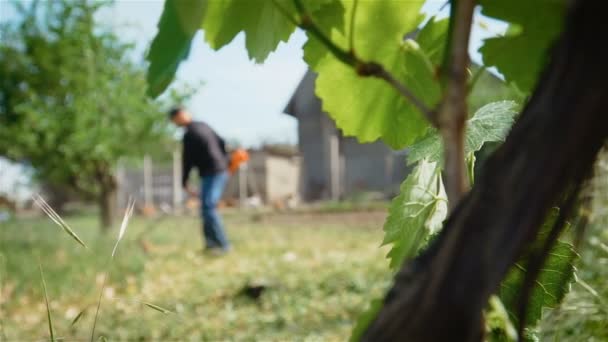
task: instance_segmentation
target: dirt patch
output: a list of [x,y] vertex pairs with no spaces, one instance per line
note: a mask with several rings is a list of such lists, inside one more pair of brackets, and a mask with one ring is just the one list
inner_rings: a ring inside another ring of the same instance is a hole
[[373,211],[347,212],[324,212],[320,213],[302,212],[256,213],[251,213],[246,216],[251,222],[295,226],[328,225],[338,225],[347,228],[381,228],[383,224],[387,214],[385,210],[377,210]]

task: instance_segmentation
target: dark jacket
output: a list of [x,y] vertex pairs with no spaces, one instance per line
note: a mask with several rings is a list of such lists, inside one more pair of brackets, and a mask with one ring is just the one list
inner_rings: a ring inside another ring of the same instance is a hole
[[226,151],[224,140],[210,127],[206,124],[202,122],[192,122],[186,128],[186,132],[183,138],[183,152],[182,159],[183,163],[182,184],[185,186],[192,168],[197,168],[201,177],[212,175],[226,170],[228,165],[228,155]]

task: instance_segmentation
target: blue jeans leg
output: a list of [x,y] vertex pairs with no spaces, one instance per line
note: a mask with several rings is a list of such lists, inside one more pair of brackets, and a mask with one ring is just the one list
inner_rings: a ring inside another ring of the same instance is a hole
[[202,205],[203,233],[207,248],[218,248],[229,249],[229,243],[226,236],[221,218],[217,210],[218,203],[223,193],[228,177],[226,171],[212,175],[203,177],[202,180],[201,199]]

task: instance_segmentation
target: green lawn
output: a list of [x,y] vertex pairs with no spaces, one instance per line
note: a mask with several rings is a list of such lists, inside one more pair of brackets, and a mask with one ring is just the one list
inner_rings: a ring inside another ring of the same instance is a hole
[[[383,213],[372,213],[336,214],[256,215],[234,213],[226,216],[228,231],[234,246],[233,254],[218,258],[202,255],[198,221],[196,217],[168,218],[153,227],[154,221],[135,218],[132,222],[111,266],[109,259],[117,231],[107,236],[99,235],[94,217],[69,217],[65,219],[90,248],[85,250],[46,218],[22,220],[4,225],[0,231],[1,313],[4,337],[8,340],[40,340],[48,337],[44,299],[38,266],[39,260],[44,270],[56,334],[69,340],[89,340],[96,303],[104,276],[104,271],[111,267],[110,276],[104,292],[97,332],[111,340],[324,340],[346,340],[354,320],[373,296],[379,296],[391,280],[384,256],[386,249],[378,249],[382,236]],[[262,282],[270,286],[257,301],[238,293],[248,282]],[[150,231],[144,238],[150,245],[147,253],[138,241],[139,234],[145,230]],[[163,313],[142,304],[148,302],[171,311]],[[85,315],[72,327],[72,319],[85,308]]]
[[[70,340],[89,341],[95,308],[105,274],[109,268],[110,274],[104,293],[96,334],[107,337],[109,341],[139,340],[146,341],[190,340],[321,341],[343,341],[348,339],[354,320],[373,298],[380,296],[389,285],[391,276],[385,256],[387,249],[377,247],[382,239],[383,211],[366,210],[355,213],[329,210],[319,213],[304,211],[295,214],[247,213],[232,212],[226,215],[228,231],[234,246],[233,253],[220,258],[203,255],[198,219],[194,217],[169,217],[161,221],[134,218],[112,264],[109,257],[115,241],[116,229],[107,235],[99,234],[94,216],[66,217],[67,221],[90,247],[85,250],[47,218],[25,219],[0,225],[0,341],[37,341],[49,338],[39,264],[43,267],[57,336]],[[548,312],[542,323],[542,341],[608,341],[608,232],[602,224],[592,228],[578,265],[578,278],[584,281],[574,285],[561,308]],[[264,283],[269,287],[257,301],[239,293],[250,284]],[[163,313],[142,303],[151,303],[171,312]],[[72,327],[72,321],[85,308],[85,315]],[[142,236],[147,248],[140,243]]]

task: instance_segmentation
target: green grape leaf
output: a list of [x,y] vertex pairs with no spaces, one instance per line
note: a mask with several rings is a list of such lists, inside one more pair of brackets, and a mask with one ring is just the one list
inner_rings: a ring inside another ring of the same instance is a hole
[[[489,142],[497,142],[504,141],[510,129],[514,122],[514,118],[517,114],[517,103],[510,101],[498,101],[486,105],[481,108],[467,121],[465,143],[465,153],[467,154],[480,150],[484,143]],[[408,153],[408,164],[412,164],[426,158],[430,161],[441,163],[443,162],[443,152],[441,139],[435,131],[430,131],[427,136],[412,146]]]
[[491,142],[504,141],[510,129],[514,122],[514,118],[517,114],[517,104],[512,101],[501,101],[488,104],[479,109],[467,123],[465,147],[466,153],[472,152],[480,150],[485,142]]
[[[331,1],[324,4],[316,11],[312,13],[313,20],[326,36],[331,36],[333,30],[337,30],[340,33],[344,34],[344,22],[345,8],[343,3],[339,1]],[[311,33],[307,32],[308,39],[303,48],[304,50],[304,59],[311,69],[315,69],[319,61],[329,53],[328,49],[319,40],[314,37]]]
[[[232,41],[242,30],[245,34],[245,42],[249,57],[258,63],[262,62],[276,49],[280,42],[286,42],[295,30],[295,26],[276,5],[280,6],[287,11],[295,18],[295,12],[291,1],[286,0],[264,1],[238,0],[223,0],[219,1],[211,1],[202,27],[205,33],[205,39],[213,49],[219,49]],[[319,5],[320,0],[312,2]]]
[[435,162],[429,162],[423,159],[400,186],[400,194],[392,201],[387,219],[384,225],[385,236],[382,245],[393,244],[387,256],[390,260],[390,267],[395,270],[404,259],[414,256],[423,246],[430,236],[439,231],[447,214],[447,197],[441,179],[440,170]]
[[428,57],[434,65],[440,65],[444,59],[446,35],[449,27],[449,19],[437,19],[434,17],[429,20],[418,34],[416,40],[425,50]]
[[487,39],[479,50],[486,66],[495,66],[505,77],[508,82],[514,82],[524,93],[530,93],[536,83],[541,70],[547,62],[547,50],[561,31],[563,18],[569,1],[561,0],[513,0],[509,1],[479,0],[484,15],[510,23],[513,27],[505,36]]
[[[150,63],[148,74],[148,95],[155,97],[162,93],[172,81],[180,63],[188,57],[193,37],[198,29],[202,28],[205,33],[205,39],[213,49],[219,49],[229,43],[241,32],[245,33],[246,47],[250,58],[257,62],[263,62],[271,52],[275,50],[280,42],[286,42],[294,31],[295,26],[286,15],[294,19],[298,17],[291,0],[256,1],[246,0],[223,0],[219,1],[199,0],[186,1],[182,0],[166,0],[162,16],[158,25],[159,30],[151,45],[147,58]],[[326,9],[331,3],[337,3],[338,0],[311,0],[306,2],[309,11],[314,14],[322,8]],[[282,12],[277,6],[283,9],[288,13]]]
[[[536,284],[532,290],[528,307],[526,322],[528,328],[533,327],[542,317],[543,309],[556,307],[570,290],[571,284],[575,278],[575,268],[573,263],[578,256],[572,245],[558,240],[550,251],[549,255],[538,276]],[[518,302],[526,273],[525,262],[531,253],[539,251],[544,243],[557,218],[559,212],[558,208],[552,208],[535,241],[524,253],[523,257],[513,266],[501,284],[498,294],[514,323],[518,322],[516,315]]]
[[207,5],[207,0],[196,0],[187,2],[175,0],[166,0],[163,11],[158,26],[158,32],[151,44],[149,51],[146,58],[149,63],[147,75],[148,88],[147,91],[148,96],[156,97],[162,93],[166,89],[173,79],[181,61],[187,58],[189,54],[192,40],[203,19]]
[[[334,120],[345,136],[356,136],[360,142],[373,142],[380,138],[393,148],[399,149],[411,144],[423,135],[428,130],[428,123],[419,111],[384,81],[376,78],[358,76],[353,68],[344,64],[333,56],[328,55],[312,67],[318,74],[316,82],[316,93],[322,100],[324,109]],[[415,30],[423,18],[419,13],[423,1],[397,1],[379,0],[359,2],[354,33],[354,48],[360,58],[378,62],[404,84],[429,107],[433,108],[441,97],[441,88],[435,76],[437,65],[433,63],[438,50],[444,49],[445,39],[426,39],[421,41],[424,45],[411,40],[404,40],[405,35]],[[447,25],[431,21],[420,31],[419,36],[438,37],[441,30],[445,38]],[[341,46],[347,47],[348,38],[337,30],[332,30],[332,40]],[[350,10],[345,10],[345,28],[350,26]]]

